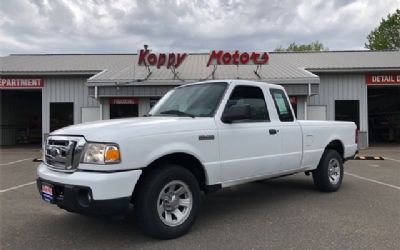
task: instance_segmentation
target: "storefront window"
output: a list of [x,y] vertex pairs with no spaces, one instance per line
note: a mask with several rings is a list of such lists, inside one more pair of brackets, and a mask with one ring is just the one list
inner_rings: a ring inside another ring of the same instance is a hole
[[71,102],[65,102],[61,103],[50,103],[50,132],[73,124],[73,103]]
[[122,118],[133,117],[137,117],[138,115],[138,105],[136,104],[111,104],[110,107],[110,119]]
[[360,121],[359,104],[359,100],[335,100],[335,120],[338,121],[351,121],[356,123],[358,130],[360,127]]
[[138,117],[138,110],[139,110],[138,106],[139,102],[138,98],[110,98],[109,102],[110,104],[110,119],[124,118],[133,117]]
[[154,107],[160,99],[160,97],[153,97],[149,99],[150,105],[150,109]]

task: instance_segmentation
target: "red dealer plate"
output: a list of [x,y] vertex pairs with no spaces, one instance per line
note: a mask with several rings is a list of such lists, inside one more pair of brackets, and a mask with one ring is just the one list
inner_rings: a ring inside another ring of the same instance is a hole
[[42,199],[46,201],[46,202],[53,203],[54,199],[53,192],[53,185],[45,183],[42,183],[41,191],[42,197]]

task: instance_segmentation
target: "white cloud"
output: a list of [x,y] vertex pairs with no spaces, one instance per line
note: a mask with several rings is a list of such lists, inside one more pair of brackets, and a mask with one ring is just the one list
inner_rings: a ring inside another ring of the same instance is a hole
[[145,44],[149,44],[154,49],[168,51],[201,51],[206,52],[212,49],[271,50],[280,45],[286,46],[292,42],[307,43],[318,40],[332,50],[353,49],[362,49],[368,33],[379,24],[380,20],[400,6],[400,0],[337,0],[333,1],[313,0],[302,1],[290,0],[234,0],[222,1],[212,0],[208,1],[196,0],[139,0],[135,1],[125,0],[114,1],[110,0],[91,0],[87,1],[67,0],[8,0],[0,4],[0,37],[1,49],[0,54],[4,55],[12,53],[90,53],[135,52]]

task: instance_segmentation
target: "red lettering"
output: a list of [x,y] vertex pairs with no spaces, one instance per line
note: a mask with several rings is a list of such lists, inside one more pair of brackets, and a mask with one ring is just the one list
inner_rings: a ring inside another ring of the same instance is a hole
[[222,50],[217,52],[214,50],[213,50],[210,56],[208,61],[207,66],[208,67],[214,59],[218,62],[215,64],[220,64],[220,60],[223,53],[223,51]]
[[228,52],[227,52],[223,54],[222,59],[223,63],[225,64],[229,64],[231,60],[232,57],[230,53]]
[[148,55],[147,60],[150,65],[156,65],[157,61],[157,56],[154,54],[152,53]]
[[160,68],[160,66],[165,64],[166,60],[166,54],[162,53],[161,52],[158,59],[157,68]]
[[124,105],[137,104],[138,102],[137,98],[110,98],[109,103],[112,104],[120,104]]
[[377,74],[375,75],[371,74],[367,74],[365,80],[366,84],[375,84],[379,85],[396,84],[400,84],[400,74],[396,73],[387,73],[385,74]]
[[165,53],[155,54],[146,48],[141,50],[138,56],[138,65],[140,65],[149,66],[147,65],[157,66],[157,68],[161,68],[161,66],[166,66],[167,68],[174,67],[178,67],[182,64],[185,59],[187,55],[186,53],[169,53],[167,54]]
[[173,53],[169,53],[168,57],[167,68],[169,68],[174,65],[175,59],[175,54]]
[[237,49],[234,54],[232,56],[233,60],[232,63],[237,65],[238,63],[239,65],[239,59],[238,61],[239,57],[239,52]]
[[250,58],[249,54],[246,52],[245,52],[241,54],[239,59],[241,64],[247,64]]
[[177,56],[177,63],[173,66],[176,68],[180,66],[180,65],[186,57],[188,55],[185,53],[182,54],[178,53]]
[[42,88],[43,86],[43,79],[39,78],[0,78],[0,88]]
[[264,52],[261,57],[260,65],[261,64],[266,64],[268,62],[269,58],[269,56],[267,52]]
[[140,50],[139,59],[138,65],[139,63],[139,65],[143,65],[143,64],[147,66],[147,64],[145,60],[146,57],[149,52],[149,50],[145,49],[147,50],[142,50],[144,49]]
[[241,53],[237,50],[234,52],[225,52],[221,50],[217,52],[217,51],[213,50],[210,55],[209,58],[207,65],[208,66],[212,64],[221,65],[231,65],[248,64],[251,59],[251,64],[256,64],[258,65],[263,64],[267,64],[269,60],[269,55],[267,52],[257,53],[258,52],[246,53],[248,52]]
[[260,64],[257,59],[259,59],[257,58],[261,55],[259,53],[253,52],[252,51],[251,58],[254,64]]

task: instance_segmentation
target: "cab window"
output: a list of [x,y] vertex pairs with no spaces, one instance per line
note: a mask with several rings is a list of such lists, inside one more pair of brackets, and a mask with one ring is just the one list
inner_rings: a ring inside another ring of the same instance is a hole
[[285,94],[283,90],[279,89],[270,89],[270,92],[272,96],[280,121],[285,122],[289,122],[294,121],[294,119],[289,103]]
[[250,108],[250,119],[241,122],[266,122],[270,121],[269,115],[267,107],[262,90],[258,87],[250,86],[236,86],[230,96],[225,108],[225,111],[231,107],[237,105],[248,105]]

